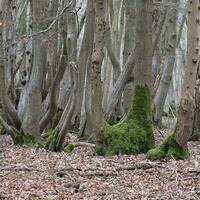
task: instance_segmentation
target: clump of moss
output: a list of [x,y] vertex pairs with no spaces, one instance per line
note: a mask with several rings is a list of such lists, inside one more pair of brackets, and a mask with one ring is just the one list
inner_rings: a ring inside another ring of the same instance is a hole
[[64,147],[64,151],[68,153],[72,152],[74,150],[75,146],[72,144],[68,144],[68,145]]
[[178,160],[181,160],[187,158],[189,154],[187,150],[183,149],[176,141],[174,135],[175,134],[168,136],[161,144],[154,149],[151,149],[151,150],[147,152],[147,158],[151,160],[158,160],[162,159],[167,158],[167,159],[174,158]]
[[107,152],[106,151],[108,150],[106,146],[104,145],[106,144],[96,144],[95,149],[95,154],[101,156],[107,155],[106,154]]
[[56,146],[57,139],[59,131],[57,130],[59,129],[50,129],[42,136],[47,138],[47,142],[46,143],[45,148],[51,151],[57,151]]
[[112,126],[106,123],[104,127],[104,134],[106,149],[106,153],[111,154],[116,154],[120,153],[127,154],[132,154],[145,153],[154,146],[154,140],[152,127],[151,104],[151,100],[150,91],[147,86],[143,87],[137,86],[135,90],[132,102],[132,106],[126,118],[116,125]]
[[157,147],[157,148],[152,149],[147,152],[147,158],[151,160],[160,160],[165,158],[166,157],[166,153],[160,148]]
[[138,126],[134,121],[129,121],[128,123],[124,122],[120,124],[114,126],[106,125],[104,131],[105,142],[107,147],[107,150],[106,150],[108,154],[120,154],[118,153],[127,154],[135,154],[145,152],[150,148],[147,146],[146,135],[145,131]]
[[27,145],[32,147],[36,145],[37,143],[33,136],[29,134],[24,134],[24,133],[19,131],[15,129],[16,135],[14,139],[14,144],[17,145]]
[[23,134],[23,138],[24,144],[25,144],[29,146],[35,146],[37,143],[33,136],[29,134]]
[[116,119],[112,116],[111,116],[109,120],[108,119],[108,123],[111,125],[114,125],[118,123]]
[[23,134],[19,132],[15,132],[17,133],[13,141],[14,143],[14,145],[23,145],[24,143],[24,141]]

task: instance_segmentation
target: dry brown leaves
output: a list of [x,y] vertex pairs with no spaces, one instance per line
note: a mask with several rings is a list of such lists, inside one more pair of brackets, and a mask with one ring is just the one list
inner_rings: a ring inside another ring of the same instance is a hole
[[174,199],[178,200],[183,199],[200,199],[200,171],[196,170],[200,168],[200,142],[194,142],[189,144],[192,154],[190,160],[178,161],[173,160],[160,162],[151,162],[145,159],[145,155],[131,156],[123,155],[108,157],[95,156],[91,148],[87,147],[77,147],[72,153],[57,153],[49,152],[43,149],[34,149],[23,147],[13,146],[9,137],[0,135],[0,199],[17,200],[32,200],[39,199],[48,200],[52,199],[59,200],[76,200],[80,199],[87,200],[135,200],[139,199],[146,200],[155,199],[159,200]]

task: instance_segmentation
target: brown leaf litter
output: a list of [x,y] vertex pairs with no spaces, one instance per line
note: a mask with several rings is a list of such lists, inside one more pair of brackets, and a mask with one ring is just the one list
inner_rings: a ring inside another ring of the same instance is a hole
[[[189,146],[191,153],[190,159],[182,161],[174,161],[176,160],[150,162],[143,154],[127,156],[128,155],[108,156],[104,157],[94,155],[92,147],[78,147],[70,153],[59,153],[49,152],[43,149],[14,146],[8,136],[4,135],[0,135],[0,199],[11,200],[76,200],[80,199],[87,200],[162,200],[172,199],[179,200],[184,199],[193,200],[200,199],[200,142],[190,142]],[[159,130],[158,136],[165,135],[165,130]]]

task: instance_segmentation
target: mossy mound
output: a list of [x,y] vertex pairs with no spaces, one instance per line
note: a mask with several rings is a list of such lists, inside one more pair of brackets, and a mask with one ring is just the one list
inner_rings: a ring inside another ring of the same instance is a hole
[[167,159],[175,158],[177,160],[182,160],[188,157],[189,155],[188,151],[184,149],[175,141],[174,134],[169,136],[161,143],[161,144],[154,149],[151,149],[151,150],[147,152],[147,158],[151,160],[158,160],[166,158]]
[[132,102],[132,106],[126,118],[116,125],[112,126],[106,123],[104,127],[104,134],[106,150],[106,154],[116,154],[120,153],[125,154],[132,154],[145,153],[150,149],[154,147],[154,140],[152,128],[151,102],[150,90],[147,86],[143,87],[136,86]]
[[144,153],[148,151],[151,146],[148,142],[145,131],[141,128],[133,121],[127,121],[129,122],[124,122],[120,124],[114,125],[116,126],[111,126],[108,124],[105,125],[104,130],[104,135],[106,146],[106,153],[109,154],[120,154],[118,153],[127,154],[131,154]]

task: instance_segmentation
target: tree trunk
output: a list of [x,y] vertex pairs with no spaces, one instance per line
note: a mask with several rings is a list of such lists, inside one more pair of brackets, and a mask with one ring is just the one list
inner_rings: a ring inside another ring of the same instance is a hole
[[[170,35],[169,34],[168,44],[166,48],[167,56],[166,63],[163,70],[161,79],[155,96],[154,101],[155,112],[153,118],[155,123],[158,124],[161,122],[163,111],[164,105],[167,95],[172,78],[173,71],[175,62],[175,56],[177,44],[176,22],[177,16],[177,8],[176,6],[172,6],[174,7],[169,11],[168,28]],[[171,4],[172,3],[176,5],[177,4],[177,0],[171,0]]]
[[195,91],[195,113],[194,117],[193,128],[192,133],[191,140],[196,141],[198,141],[200,138],[200,82],[199,78],[196,82]]
[[147,157],[152,160],[165,158],[165,157],[169,158],[182,159],[187,158],[188,156],[187,142],[190,137],[192,133],[192,128],[193,124],[195,103],[194,96],[195,87],[197,70],[198,65],[199,53],[199,18],[200,12],[199,8],[200,6],[200,2],[196,0],[189,0],[188,3],[187,14],[188,12],[188,16],[187,47],[187,64],[185,73],[181,92],[181,96],[180,105],[178,110],[177,123],[176,128],[174,134],[165,139],[162,144],[155,149],[150,150],[147,154]]
[[79,79],[78,83],[79,85],[78,90],[78,94],[75,111],[75,115],[79,118],[81,127],[81,130],[84,123],[84,126],[86,122],[85,120],[87,117],[87,115],[85,119],[83,117],[84,113],[81,112],[85,109],[85,108],[83,110],[82,107],[85,107],[84,101],[84,93],[85,87],[84,89],[85,81],[88,81],[86,76],[87,72],[86,74],[87,69],[90,64],[93,46],[94,30],[94,8],[93,1],[87,1],[86,16],[84,31],[84,33],[81,47],[80,48],[80,53],[78,59],[78,71]]
[[187,49],[187,65],[184,77],[184,81],[183,82],[181,95],[180,106],[178,112],[178,119],[177,126],[175,132],[175,137],[176,141],[183,149],[187,149],[187,142],[191,135],[193,122],[195,103],[194,96],[194,92],[196,80],[196,76],[198,64],[199,54],[199,29],[200,24],[199,20],[200,12],[199,8],[200,6],[200,1],[190,0],[188,3],[188,25],[187,40],[188,44]]
[[[127,0],[125,4],[125,12],[126,18],[125,16],[126,21],[125,26],[124,47],[123,54],[123,66],[125,65],[125,61],[126,61],[128,57],[131,53],[132,48],[135,44],[135,32],[136,26],[135,28],[136,14],[136,6],[136,1],[134,0]],[[133,71],[125,87],[123,95],[123,106],[125,113],[129,113],[128,112],[131,106],[133,91],[133,82],[134,76]]]
[[92,132],[91,121],[91,89],[90,85],[91,79],[90,81],[91,60],[93,48],[94,34],[94,6],[93,1],[87,1],[86,16],[85,26],[83,39],[82,43],[78,60],[79,83],[78,92],[78,100],[76,106],[75,113],[79,115],[80,115],[79,135],[83,136],[85,134],[89,134],[89,136]]
[[151,111],[151,73],[152,51],[152,33],[151,29],[152,25],[152,0],[141,0],[136,2],[136,40],[135,61],[136,65],[134,71],[134,93],[132,97],[132,105],[130,110],[125,118],[119,123],[113,126],[106,124],[104,128],[105,142],[107,146],[107,151],[110,153],[119,153],[134,154],[148,151],[148,150],[154,146],[154,142],[152,126]]
[[[34,56],[33,65],[31,73],[30,80],[27,87],[27,94],[26,98],[24,118],[23,117],[22,128],[25,134],[26,133],[27,133],[38,139],[40,138],[40,129],[39,124],[41,116],[42,104],[42,87],[44,75],[45,59],[45,50],[44,46],[43,35],[39,34],[36,34],[33,39],[33,52]],[[43,9],[45,5],[45,1],[41,6],[41,1],[33,1],[33,13],[34,31],[37,32],[43,29],[45,25],[41,21],[41,17],[43,13]]]
[[91,75],[92,99],[92,112],[93,126],[93,130],[95,134],[96,138],[96,143],[100,146],[103,142],[103,136],[102,132],[103,124],[103,120],[102,99],[102,93],[101,72],[101,67],[104,56],[104,44],[105,24],[104,18],[105,16],[105,9],[104,0],[96,0],[94,1],[95,13],[95,22],[94,43],[94,47],[92,55],[92,62]]

